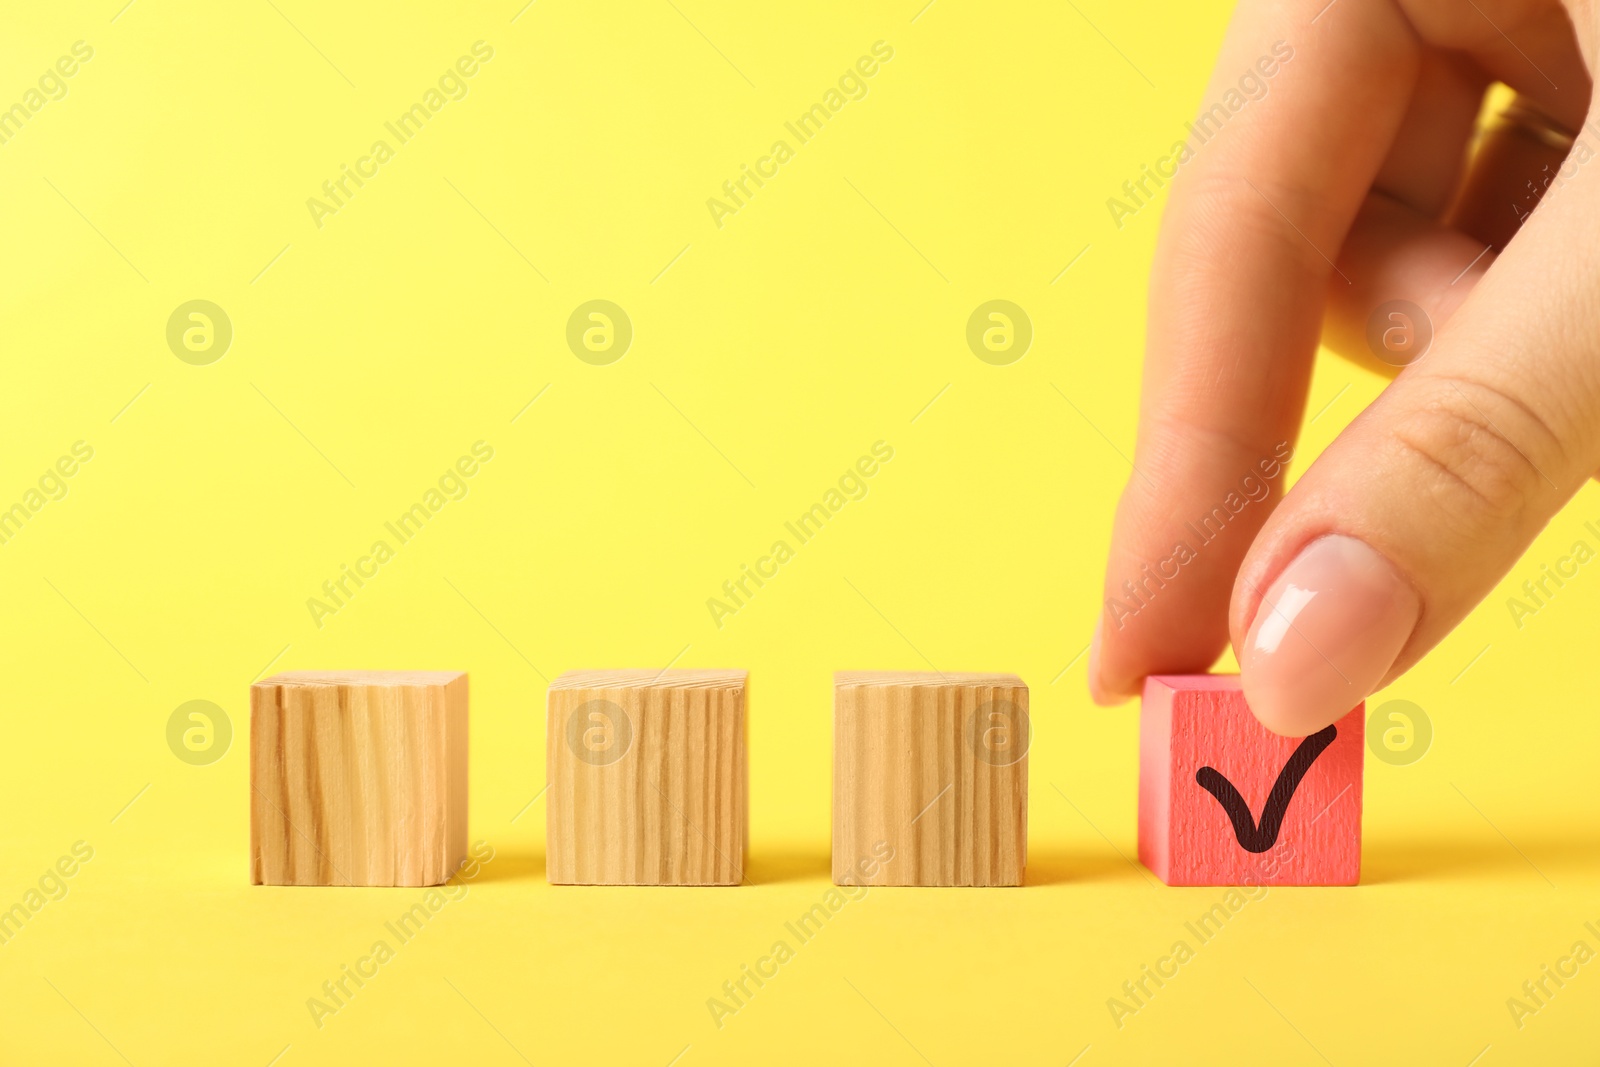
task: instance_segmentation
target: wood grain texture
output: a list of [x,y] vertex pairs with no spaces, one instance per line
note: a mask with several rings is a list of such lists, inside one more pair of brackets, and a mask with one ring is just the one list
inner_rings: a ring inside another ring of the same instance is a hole
[[747,838],[746,672],[721,670],[611,670],[567,672],[550,683],[547,719],[547,877],[552,884],[651,885],[734,885],[742,881]]
[[836,884],[950,886],[1021,886],[1026,862],[1028,689],[1018,676],[1006,674],[947,674],[908,672],[840,672],[835,675],[832,878]]
[[[1153,676],[1146,681],[1140,724],[1139,859],[1165,883],[1174,886],[1351,885],[1359,882],[1363,775],[1364,703],[1333,725],[1334,737],[1286,738],[1270,733],[1249,711],[1237,675]],[[1202,779],[1237,790],[1244,823],[1244,838],[1222,801],[1202,784]],[[1275,837],[1265,823],[1279,778],[1285,778]],[[1311,761],[1289,794],[1285,767],[1298,758]]]
[[460,672],[350,672],[287,672],[256,683],[251,688],[250,759],[251,791],[251,877],[253,884],[280,885],[425,886],[443,884],[467,857],[468,677]]

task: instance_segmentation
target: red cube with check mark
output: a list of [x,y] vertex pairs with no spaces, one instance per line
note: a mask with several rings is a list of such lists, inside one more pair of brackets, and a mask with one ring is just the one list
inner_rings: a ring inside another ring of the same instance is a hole
[[1359,881],[1365,704],[1358,705],[1335,724],[1304,738],[1281,737],[1265,729],[1248,709],[1237,675],[1151,676],[1145,683],[1140,731],[1139,859],[1169,886],[1352,885]]

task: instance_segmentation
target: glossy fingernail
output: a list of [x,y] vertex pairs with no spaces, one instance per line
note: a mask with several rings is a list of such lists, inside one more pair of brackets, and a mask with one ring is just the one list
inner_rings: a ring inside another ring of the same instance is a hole
[[1248,705],[1261,722],[1276,733],[1302,737],[1337,721],[1373,691],[1390,669],[1416,626],[1421,606],[1417,593],[1386,558],[1357,538],[1330,534],[1311,543],[1286,567],[1266,593],[1251,624],[1240,660],[1243,688]]

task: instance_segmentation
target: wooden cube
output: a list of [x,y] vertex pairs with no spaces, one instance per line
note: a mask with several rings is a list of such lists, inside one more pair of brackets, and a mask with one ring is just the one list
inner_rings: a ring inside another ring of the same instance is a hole
[[1359,881],[1363,774],[1364,705],[1359,705],[1336,723],[1305,738],[1280,737],[1264,728],[1249,710],[1237,676],[1156,676],[1146,680],[1140,726],[1139,857],[1167,885],[1196,886],[1285,885],[1352,885]]
[[464,672],[283,672],[251,687],[250,760],[251,786],[251,877],[254,884],[291,885],[424,886],[445,883],[467,856],[468,682]]
[[834,724],[833,879],[836,884],[947,886],[1021,886],[1026,860],[1027,754],[1030,738],[1027,687],[1017,675],[898,672],[840,672],[835,675]]
[[737,885],[742,879],[747,837],[747,776],[745,726],[747,672],[724,670],[601,670],[566,672],[549,686],[547,725],[547,879],[554,884],[642,885]]

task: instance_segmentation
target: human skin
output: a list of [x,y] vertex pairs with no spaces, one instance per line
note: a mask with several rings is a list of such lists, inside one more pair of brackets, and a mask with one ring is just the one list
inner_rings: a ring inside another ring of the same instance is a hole
[[1185,162],[1171,186],[1152,270],[1135,468],[1118,504],[1103,595],[1127,601],[1123,584],[1187,539],[1184,524],[1210,511],[1283,443],[1296,441],[1319,340],[1345,352],[1363,348],[1374,309],[1397,298],[1420,306],[1433,324],[1433,342],[1305,471],[1285,496],[1281,475],[1133,615],[1103,612],[1090,657],[1089,684],[1097,703],[1114,704],[1136,695],[1147,674],[1205,672],[1232,640],[1250,708],[1271,731],[1301,737],[1322,728],[1414,665],[1486,596],[1554,515],[1600,467],[1600,161],[1566,168],[1524,220],[1505,197],[1551,161],[1533,148],[1481,153],[1472,174],[1465,158],[1485,90],[1498,80],[1559,126],[1578,132],[1591,111],[1600,41],[1600,3],[1589,0],[1244,0],[1234,14],[1205,101],[1209,106],[1281,40],[1294,49],[1267,89]]

